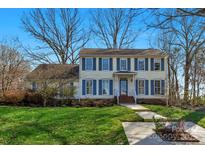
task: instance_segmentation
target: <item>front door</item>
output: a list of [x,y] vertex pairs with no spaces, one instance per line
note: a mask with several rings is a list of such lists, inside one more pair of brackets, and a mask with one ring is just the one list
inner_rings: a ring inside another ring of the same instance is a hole
[[121,79],[120,82],[120,95],[128,95],[128,83],[127,79]]

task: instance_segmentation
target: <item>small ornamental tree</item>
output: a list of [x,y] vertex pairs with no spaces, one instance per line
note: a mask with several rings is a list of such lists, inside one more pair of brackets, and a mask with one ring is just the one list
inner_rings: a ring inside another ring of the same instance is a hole
[[46,107],[47,105],[48,100],[51,98],[55,96],[57,89],[56,87],[44,86],[42,88],[37,91],[43,98],[43,106]]

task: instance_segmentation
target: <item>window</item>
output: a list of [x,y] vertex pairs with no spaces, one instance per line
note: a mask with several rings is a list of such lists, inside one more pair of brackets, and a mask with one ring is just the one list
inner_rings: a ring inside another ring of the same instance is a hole
[[123,71],[127,71],[127,59],[121,59],[120,62],[120,70]]
[[73,87],[74,85],[73,81],[72,83],[71,81],[69,84],[70,87]]
[[160,60],[159,59],[155,59],[154,62],[154,70],[156,71],[160,70]]
[[85,70],[93,70],[93,58],[85,58]]
[[104,95],[108,95],[109,93],[109,80],[102,80],[102,94]]
[[155,95],[160,95],[161,88],[160,87],[160,80],[156,80],[154,81],[154,85],[155,89],[154,87]]
[[102,70],[109,70],[109,58],[103,58],[102,61]]
[[37,90],[37,86],[36,82],[32,82],[32,90],[35,90],[33,91]]
[[138,62],[139,69],[137,70],[145,70],[145,60],[143,59],[139,59]]
[[86,80],[86,93],[87,95],[91,95],[92,93],[92,83],[93,85],[92,80]]
[[138,88],[139,94],[144,95],[145,94],[144,90],[145,92],[145,85],[144,80],[139,80],[138,83],[139,84]]

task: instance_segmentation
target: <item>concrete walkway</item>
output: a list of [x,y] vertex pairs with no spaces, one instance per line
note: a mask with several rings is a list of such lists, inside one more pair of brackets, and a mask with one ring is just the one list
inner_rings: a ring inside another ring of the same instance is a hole
[[155,119],[159,119],[166,120],[167,118],[156,113],[151,111],[145,111],[141,112],[136,112],[138,115],[144,119],[144,121],[153,121],[153,117],[155,117]]
[[121,105],[129,108],[135,111],[149,111],[151,110],[141,105],[137,104],[119,104]]
[[153,129],[155,128],[154,123],[152,122],[123,122],[122,124],[125,131],[125,133],[128,139],[129,144],[134,145],[173,145],[180,144],[178,145],[201,144],[205,144],[205,129],[192,122],[185,122],[185,131],[189,133],[201,142],[172,142],[164,141],[157,135]]
[[157,119],[166,119],[166,117],[164,117],[154,112],[150,111],[151,110],[141,105],[137,104],[121,104],[121,105],[129,108],[137,112],[135,113],[137,114],[145,120],[143,121],[152,121],[153,117],[153,116]]

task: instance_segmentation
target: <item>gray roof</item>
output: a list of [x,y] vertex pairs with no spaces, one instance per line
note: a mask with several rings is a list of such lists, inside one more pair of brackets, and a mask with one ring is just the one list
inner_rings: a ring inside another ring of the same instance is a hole
[[162,50],[154,49],[109,49],[93,48],[82,48],[80,52],[80,56],[137,56],[135,57],[140,56],[150,56],[157,57],[155,56],[164,57],[168,55],[166,53],[161,51]]
[[67,64],[40,64],[39,66],[35,68],[32,72],[27,75],[26,78],[28,80],[38,80],[55,79],[78,79],[79,77],[79,65]]

